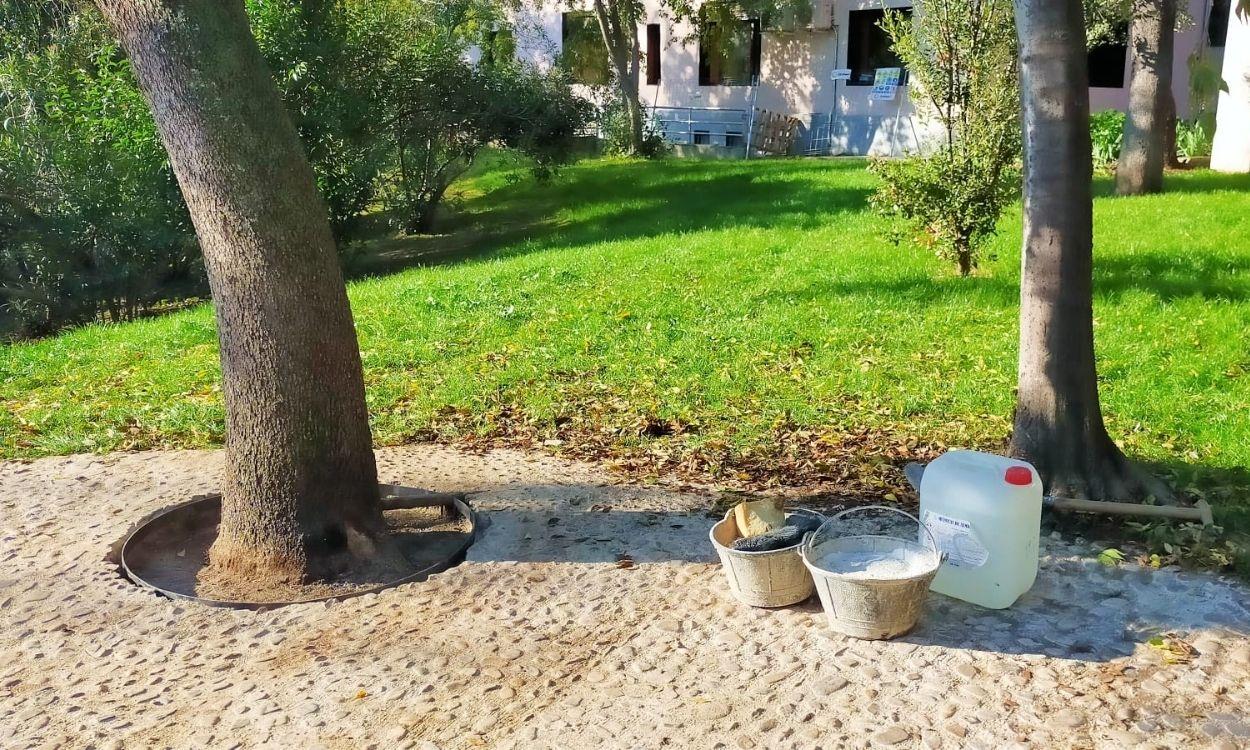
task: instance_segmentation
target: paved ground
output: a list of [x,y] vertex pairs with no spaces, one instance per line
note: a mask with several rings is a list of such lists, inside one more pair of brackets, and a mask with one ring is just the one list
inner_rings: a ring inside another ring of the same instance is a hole
[[[144,513],[214,488],[221,455],[202,452],[152,453],[0,464],[0,748],[46,747],[557,748],[665,748],[1011,747],[1240,747],[1250,739],[1250,591],[1210,576],[1099,566],[1084,548],[1047,540],[1039,584],[1011,610],[993,613],[932,594],[922,628],[894,642],[855,642],[829,632],[814,604],[776,611],[752,610],[727,598],[707,540],[706,497],[663,489],[617,486],[593,467],[503,451],[478,457],[429,446],[380,452],[382,479],[439,490],[467,490],[493,521],[467,563],[428,581],[357,599],[256,613],[219,610],[164,600],[125,583],[104,559],[109,547]],[[1198,650],[1190,663],[1168,664],[1145,640],[1159,632],[1173,632]],[[638,566],[619,570],[617,554],[630,553]]]

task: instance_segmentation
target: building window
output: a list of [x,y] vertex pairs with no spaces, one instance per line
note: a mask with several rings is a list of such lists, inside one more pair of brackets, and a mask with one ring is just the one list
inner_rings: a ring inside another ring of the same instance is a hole
[[597,18],[592,12],[575,11],[562,13],[562,42],[561,63],[569,72],[575,82],[587,85],[607,85],[611,77],[609,65]]
[[[853,11],[849,12],[848,31],[848,49],[847,66],[851,71],[849,86],[873,86],[876,68],[904,68],[899,82],[906,83],[906,70],[901,60],[894,51],[890,37],[881,26],[885,13],[883,9]],[[899,12],[910,18],[912,12],[911,8],[890,9]]]
[[693,145],[711,145],[711,135],[710,131],[693,131]]
[[646,29],[646,85],[658,85],[661,80],[660,24],[647,24]]
[[1226,42],[1231,4],[1230,0],[1212,0],[1207,26],[1208,43],[1212,47],[1224,47]]
[[699,86],[750,86],[759,77],[761,57],[761,37],[759,19],[748,19],[724,26],[715,22],[708,23],[700,38],[699,45]]
[[1126,25],[1116,29],[1111,41],[1103,42],[1091,48],[1088,54],[1089,82],[1091,88],[1122,88],[1124,84],[1127,59],[1127,40],[1128,29]]

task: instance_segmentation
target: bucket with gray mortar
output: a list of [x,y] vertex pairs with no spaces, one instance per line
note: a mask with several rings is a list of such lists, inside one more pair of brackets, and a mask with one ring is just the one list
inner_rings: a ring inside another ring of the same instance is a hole
[[[719,556],[730,591],[739,600],[751,606],[771,608],[788,606],[809,598],[813,592],[813,581],[798,554],[800,543],[776,550],[753,552],[732,549],[733,542],[741,537],[731,508],[722,520],[713,526],[708,535]],[[787,513],[788,520],[797,515],[805,515],[823,521],[824,517],[813,511],[795,508]]]

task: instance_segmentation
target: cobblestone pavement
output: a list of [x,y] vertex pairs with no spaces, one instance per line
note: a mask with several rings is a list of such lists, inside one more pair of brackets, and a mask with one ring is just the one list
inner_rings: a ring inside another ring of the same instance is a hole
[[[47,747],[564,748],[1115,747],[1243,747],[1250,738],[1250,591],[1213,576],[1098,565],[1087,548],[1047,539],[1039,582],[1013,609],[995,613],[932,594],[925,620],[913,634],[892,642],[857,642],[829,632],[815,603],[775,611],[753,610],[728,598],[707,539],[706,497],[662,488],[618,486],[594,467],[506,451],[479,456],[423,445],[379,452],[381,479],[438,490],[466,490],[492,521],[466,563],[423,582],[360,598],[257,612],[236,612],[165,600],[124,582],[104,556],[133,522],[150,511],[216,488],[220,453],[186,452],[84,456],[0,464],[0,748]],[[1169,664],[1147,638],[1172,632],[1198,651],[1190,662]],[[627,552],[638,565],[621,570],[613,562]]]

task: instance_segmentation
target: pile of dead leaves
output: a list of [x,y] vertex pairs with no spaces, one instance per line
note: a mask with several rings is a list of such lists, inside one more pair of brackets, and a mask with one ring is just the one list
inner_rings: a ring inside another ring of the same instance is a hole
[[902,432],[864,428],[848,432],[783,422],[776,424],[760,438],[744,444],[731,443],[727,437],[706,437],[698,423],[662,419],[631,410],[625,402],[608,399],[579,405],[585,407],[554,419],[536,418],[515,404],[501,404],[487,412],[448,407],[440,411],[431,427],[411,439],[452,443],[473,451],[501,447],[544,450],[561,456],[603,463],[632,480],[672,475],[684,480],[752,490],[792,487],[830,486],[852,495],[892,499],[907,486],[901,467],[911,461],[929,462],[947,448]]

